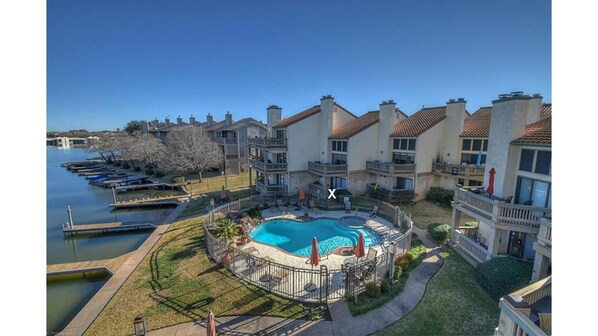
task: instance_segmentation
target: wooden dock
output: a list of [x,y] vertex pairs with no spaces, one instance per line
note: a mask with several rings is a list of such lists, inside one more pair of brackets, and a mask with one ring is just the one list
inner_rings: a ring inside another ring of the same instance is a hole
[[[182,202],[178,199],[182,196],[177,196],[176,198],[158,199],[141,199],[128,201],[124,201],[110,204],[109,206],[118,209],[128,208],[147,207],[157,206],[174,205],[178,205]],[[188,196],[181,197],[187,199]]]
[[151,223],[135,223],[115,222],[110,223],[86,224],[79,225],[65,226],[63,228],[63,233],[66,235],[70,234],[71,235],[79,233],[83,233],[104,232],[102,233],[112,232],[127,231],[136,230],[155,229],[157,226]]
[[67,263],[47,265],[47,275],[52,275],[77,273],[92,271],[104,270],[108,272],[112,275],[115,274],[120,267],[129,256],[131,252],[112,259],[96,260],[86,261]]

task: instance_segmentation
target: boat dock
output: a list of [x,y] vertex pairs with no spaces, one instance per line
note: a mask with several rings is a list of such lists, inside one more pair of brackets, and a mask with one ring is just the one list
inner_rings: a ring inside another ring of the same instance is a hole
[[[177,206],[182,202],[179,200],[180,196],[175,197],[177,198],[153,199],[141,199],[128,201],[124,201],[110,204],[109,206],[118,209],[130,208],[145,207],[160,206],[169,205],[173,205]],[[188,199],[188,196],[184,196],[185,199]]]
[[114,189],[118,192],[125,192],[131,190],[146,189],[159,187],[166,188],[171,188],[175,189],[176,185],[168,183],[151,183],[147,184],[134,185],[124,186],[118,186]]
[[71,225],[65,224],[63,227],[63,233],[66,235],[73,235],[79,233],[87,233],[100,232],[104,233],[111,232],[138,230],[155,229],[157,226],[151,223],[135,223],[115,222],[110,223],[87,224],[75,225]]
[[103,270],[109,272],[112,276],[131,254],[131,252],[118,257],[110,259],[75,262],[58,264],[47,265],[47,275],[54,275],[76,273]]

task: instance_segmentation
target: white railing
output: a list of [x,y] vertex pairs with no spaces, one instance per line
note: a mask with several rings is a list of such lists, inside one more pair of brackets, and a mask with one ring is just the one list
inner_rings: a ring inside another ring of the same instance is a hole
[[537,243],[545,247],[551,247],[551,237],[552,235],[551,220],[544,218],[543,217],[540,221],[540,226],[539,233],[537,237]]
[[287,145],[287,139],[269,138],[270,139],[260,138],[249,138],[248,140],[248,144],[250,145],[254,145],[264,147],[286,147]]
[[390,175],[402,173],[415,173],[415,164],[400,164],[388,162],[372,161],[366,161],[366,169],[374,173],[379,172]]
[[308,164],[308,171],[318,174],[332,174],[347,173],[348,164],[337,164],[327,163],[313,162],[309,161]]
[[323,185],[311,183],[310,185],[309,183],[308,190],[309,194],[315,197],[320,198],[327,198],[328,194],[327,187],[326,189]]
[[287,167],[287,163],[266,163],[252,157],[249,161],[250,165],[251,165],[255,168],[262,171],[286,171]]
[[488,260],[491,259],[491,255],[488,250],[475,241],[463,234],[454,229],[452,238],[454,243],[456,244],[477,262],[479,263],[483,263]]
[[287,190],[287,185],[267,185],[262,182],[257,181],[256,184],[256,190],[261,193],[284,192],[288,191]]
[[499,326],[496,334],[501,335],[538,335],[540,336],[547,335],[543,330],[530,319],[530,314],[532,311],[532,305],[544,298],[551,296],[551,276],[548,277],[523,288],[500,299],[499,306],[501,310],[501,314]]
[[433,163],[432,172],[439,172],[459,176],[484,176],[485,171],[485,167],[482,166],[478,167],[474,165],[464,165],[441,163],[436,163]]

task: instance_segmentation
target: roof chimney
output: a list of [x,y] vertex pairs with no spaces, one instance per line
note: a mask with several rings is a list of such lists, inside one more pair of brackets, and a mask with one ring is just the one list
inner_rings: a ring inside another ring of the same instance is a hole
[[165,127],[169,127],[170,125],[170,120],[168,116],[165,118]]
[[181,119],[180,114],[177,118],[177,125],[180,126],[183,124],[182,117]]
[[272,131],[272,127],[276,124],[281,121],[282,109],[283,108],[276,106],[278,105],[270,105],[267,109],[267,131],[270,138],[274,135]]
[[227,113],[225,115],[225,123],[228,127],[229,126],[233,123],[232,119],[232,115],[228,110]]
[[212,117],[211,113],[208,113],[207,117],[206,118],[207,127],[212,126],[214,122],[213,121],[213,115]]
[[192,114],[189,119],[189,124],[194,126],[195,124],[195,118]]

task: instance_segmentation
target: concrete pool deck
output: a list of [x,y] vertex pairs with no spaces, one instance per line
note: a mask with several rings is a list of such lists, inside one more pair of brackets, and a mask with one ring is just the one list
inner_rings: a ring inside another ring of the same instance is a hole
[[[242,250],[256,250],[252,253],[260,258],[268,257],[272,258],[274,262],[298,268],[310,268],[309,260],[309,256],[302,256],[294,255],[276,247],[254,241],[251,241],[239,247]],[[352,211],[349,214],[344,211],[326,211],[322,210],[317,212],[309,212],[310,219],[325,218],[332,218],[339,219],[343,217],[359,217],[366,220],[367,227],[371,228],[374,232],[381,231],[388,232],[390,241],[401,235],[400,231],[388,221],[378,216],[372,218],[369,213],[364,212]],[[278,219],[295,219],[304,215],[304,210],[291,210],[283,212],[268,209],[261,212],[262,216],[265,220]],[[340,269],[342,265],[349,259],[354,259],[354,256],[344,256],[333,254],[321,257],[320,265],[324,265],[330,269]],[[378,255],[383,254],[383,247],[380,245],[371,246],[378,251]],[[311,245],[311,236],[306,243]]]

